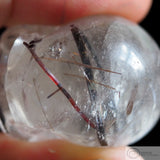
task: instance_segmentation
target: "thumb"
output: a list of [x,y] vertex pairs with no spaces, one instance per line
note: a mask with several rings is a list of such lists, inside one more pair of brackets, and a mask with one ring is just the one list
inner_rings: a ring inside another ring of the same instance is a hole
[[[114,160],[133,160],[133,151],[132,153],[132,157],[130,154],[132,150],[130,148],[126,147],[119,147],[115,148],[113,147],[109,147],[99,148],[79,146],[63,140],[52,140],[40,142],[33,143],[14,139],[6,135],[1,134],[0,137],[0,159],[7,160],[11,160],[9,159],[16,160],[27,160],[31,159],[46,160]],[[134,158],[134,160],[143,160],[138,154],[134,152],[135,153]]]

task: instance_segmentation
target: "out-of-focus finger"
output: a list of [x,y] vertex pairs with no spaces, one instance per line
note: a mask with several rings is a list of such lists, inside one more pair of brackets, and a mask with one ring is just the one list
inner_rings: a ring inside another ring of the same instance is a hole
[[144,17],[147,13],[151,5],[152,0],[96,0],[42,0],[0,0],[0,26],[8,24],[8,25],[15,24],[25,23],[32,24],[60,24],[68,22],[81,17],[86,16],[100,14],[109,14],[122,16],[137,22],[143,19]]
[[[0,135],[0,158],[4,160],[11,160],[9,159],[16,160],[27,160],[31,159],[46,160],[133,160],[133,152],[131,155],[131,149],[127,147],[119,147],[115,148],[111,147],[101,148],[85,147],[73,144],[66,141],[58,140],[53,140],[40,142],[32,143],[27,142],[14,139],[5,135]],[[138,154],[134,153],[134,160],[142,160],[142,159]]]

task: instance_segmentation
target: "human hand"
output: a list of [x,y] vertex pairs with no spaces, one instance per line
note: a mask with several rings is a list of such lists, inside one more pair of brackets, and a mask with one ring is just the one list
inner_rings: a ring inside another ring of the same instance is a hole
[[109,14],[122,16],[133,21],[138,22],[140,21],[144,18],[148,11],[151,5],[152,0],[135,0],[133,1],[127,0],[74,0],[28,0],[0,0],[0,26],[1,26],[26,23],[24,24],[60,24],[68,22],[78,18],[91,15],[104,14]]
[[[0,0],[0,26],[18,24],[24,23],[33,24],[61,24],[85,16],[99,14],[111,14],[123,16],[133,21],[138,22],[144,17],[149,9],[150,3],[151,5],[151,0],[136,0],[132,1],[124,0],[119,0],[115,1],[109,0],[73,0],[64,1],[60,0],[27,0],[29,1],[21,0],[16,0],[11,2],[11,0]],[[5,135],[0,135],[0,159],[4,160],[11,159],[21,159],[25,160],[32,159],[40,159],[67,160],[86,160],[125,159],[129,159],[126,153],[128,149],[127,147],[111,148],[112,147],[102,148],[98,148],[84,147],[72,144],[63,140],[52,140],[43,142],[31,143],[14,139]]]

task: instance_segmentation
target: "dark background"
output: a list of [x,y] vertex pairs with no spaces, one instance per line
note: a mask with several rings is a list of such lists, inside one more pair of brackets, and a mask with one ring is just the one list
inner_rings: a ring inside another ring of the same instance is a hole
[[159,45],[160,47],[160,31],[159,33],[160,27],[160,1],[158,0],[153,0],[153,4],[149,13],[146,17],[140,24],[141,26],[147,30],[156,41]]
[[[160,1],[158,0],[153,0],[153,4],[151,9],[148,15],[140,24],[143,28],[145,28],[155,40],[158,44],[160,47]],[[140,141],[136,143],[131,145],[132,146],[160,146],[160,120],[159,122],[153,130],[141,140]],[[3,28],[1,28],[0,31],[0,33],[5,29]]]

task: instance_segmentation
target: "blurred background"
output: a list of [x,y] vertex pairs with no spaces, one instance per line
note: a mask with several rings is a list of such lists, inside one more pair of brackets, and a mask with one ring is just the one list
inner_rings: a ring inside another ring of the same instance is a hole
[[[160,1],[158,0],[153,0],[153,4],[151,9],[148,15],[140,24],[153,38],[158,44],[160,47],[160,17]],[[159,121],[153,130],[141,140],[136,143],[135,143],[130,146],[160,146],[160,121]],[[0,28],[0,34],[5,30],[4,26],[3,28]]]

